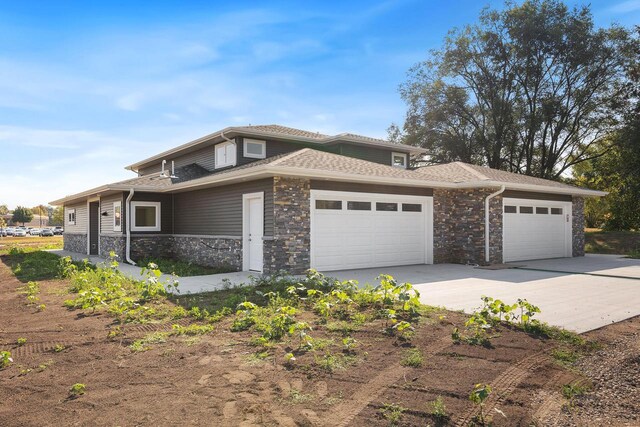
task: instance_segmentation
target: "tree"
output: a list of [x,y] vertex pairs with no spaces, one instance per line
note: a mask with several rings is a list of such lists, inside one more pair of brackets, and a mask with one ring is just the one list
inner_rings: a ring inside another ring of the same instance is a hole
[[481,13],[478,24],[450,31],[441,50],[432,52],[428,60],[413,67],[407,82],[399,88],[408,108],[401,138],[403,142],[429,149],[428,162],[437,163],[459,160],[550,179],[557,179],[573,166],[601,155],[611,148],[603,143],[604,137],[618,128],[626,65],[629,59],[629,32],[622,28],[595,29],[590,10],[587,6],[570,10],[558,0],[529,0],[517,6],[509,2],[503,11],[486,9]]
[[9,213],[9,210],[6,204],[2,204],[1,206],[0,204],[0,215],[5,215]]
[[[585,207],[585,217],[589,226],[602,226],[607,229],[618,230],[640,229],[640,70],[640,37],[637,37],[633,46],[634,60],[627,69],[628,81],[624,88],[626,112],[622,128],[611,136],[607,144],[611,148],[602,156],[592,159],[577,166],[574,171],[575,184],[608,191],[609,195],[602,199],[587,200]],[[640,36],[640,26],[635,28],[636,34]]]
[[64,222],[64,207],[60,206],[53,208],[53,213],[52,213],[50,225],[57,226],[63,226]]
[[20,206],[18,206],[14,209],[12,219],[13,223],[20,223],[24,224],[31,221],[33,219],[33,215],[32,211],[28,208]]

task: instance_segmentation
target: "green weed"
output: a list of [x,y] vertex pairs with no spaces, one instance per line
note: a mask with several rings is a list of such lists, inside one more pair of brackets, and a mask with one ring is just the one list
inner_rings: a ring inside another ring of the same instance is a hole
[[424,357],[421,351],[417,348],[409,348],[405,353],[400,363],[403,366],[416,367],[421,367],[424,361]]
[[404,413],[408,409],[396,404],[384,404],[380,410],[380,414],[393,426],[398,425],[402,418]]

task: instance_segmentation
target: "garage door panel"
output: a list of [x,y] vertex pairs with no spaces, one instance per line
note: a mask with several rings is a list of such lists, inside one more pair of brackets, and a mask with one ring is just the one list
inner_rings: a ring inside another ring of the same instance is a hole
[[[555,202],[540,200],[518,199],[504,198],[503,206],[513,206],[517,207],[515,214],[512,207],[508,213],[503,208],[503,257],[505,262],[537,259],[552,258],[571,256],[571,223],[566,220],[571,211],[571,204],[566,202]],[[562,215],[551,214],[551,208],[562,208]],[[533,213],[521,213],[521,206],[533,209]]]
[[[343,209],[339,210],[323,209],[316,209],[316,202],[312,203],[312,266],[317,269],[327,271],[339,269],[377,267],[424,263],[427,258],[427,242],[426,233],[427,215],[431,215],[431,209],[426,208],[431,205],[431,197],[385,195],[357,193],[328,194],[315,194],[315,200],[341,200]],[[372,210],[348,210],[349,201],[369,202]],[[397,204],[399,211],[376,211],[376,202]],[[402,212],[402,202],[421,205],[421,212]]]

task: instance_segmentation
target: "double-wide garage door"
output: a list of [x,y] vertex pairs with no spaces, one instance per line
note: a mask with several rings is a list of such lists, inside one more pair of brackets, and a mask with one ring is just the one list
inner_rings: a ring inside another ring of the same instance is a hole
[[503,198],[503,257],[505,262],[527,260],[566,257],[572,257],[572,222],[571,202],[551,201],[509,198]]
[[311,197],[311,266],[319,271],[432,263],[432,250],[433,210],[432,197],[312,190]]

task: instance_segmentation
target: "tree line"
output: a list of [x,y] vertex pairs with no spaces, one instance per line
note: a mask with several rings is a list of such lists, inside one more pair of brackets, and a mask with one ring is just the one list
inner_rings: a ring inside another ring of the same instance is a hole
[[587,219],[591,224],[616,229],[640,229],[640,155],[638,99],[640,95],[640,26],[631,29],[616,25],[597,29],[589,6],[570,8],[558,0],[531,0],[516,4],[508,1],[503,10],[483,9],[476,24],[450,30],[440,48],[430,52],[427,59],[409,70],[407,81],[400,86],[400,93],[408,108],[402,127],[392,124],[389,130],[389,139],[427,148],[430,155],[417,160],[418,165],[460,161],[543,178],[568,182],[611,192],[604,200],[588,200]]

